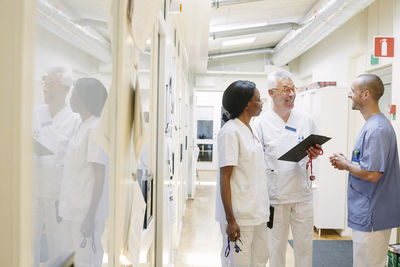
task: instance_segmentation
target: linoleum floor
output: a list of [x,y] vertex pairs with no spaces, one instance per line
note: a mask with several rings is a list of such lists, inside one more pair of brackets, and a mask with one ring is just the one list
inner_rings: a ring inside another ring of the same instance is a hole
[[[216,179],[216,172],[210,171],[198,172],[198,182],[196,188],[195,199],[187,201],[186,212],[184,216],[182,228],[181,237],[175,259],[175,267],[220,267],[220,255],[222,244],[222,240],[219,225],[214,219],[215,207]],[[351,239],[349,238],[343,238],[334,231],[323,230],[320,237],[316,231],[314,233],[314,239]],[[294,266],[294,261],[293,250],[288,242],[286,258],[287,266]]]

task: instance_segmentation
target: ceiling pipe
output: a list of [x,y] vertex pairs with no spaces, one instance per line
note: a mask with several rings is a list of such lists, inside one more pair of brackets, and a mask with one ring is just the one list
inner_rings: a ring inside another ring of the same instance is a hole
[[252,2],[262,1],[264,0],[213,0],[212,5],[212,7],[218,8],[222,6],[232,5],[236,4],[240,4]]
[[320,1],[313,10],[319,10],[310,16],[306,16],[300,23],[304,26],[295,31],[291,32],[281,40],[275,48],[271,58],[274,65],[281,66],[286,64],[300,55],[312,47],[346,22],[352,17],[371,4],[375,0],[333,0],[329,1]]
[[82,26],[90,26],[97,27],[105,29],[109,28],[108,27],[107,22],[102,20],[88,19],[80,19],[75,21],[76,23]]
[[299,28],[299,24],[295,23],[287,22],[289,23],[284,23],[267,25],[252,27],[236,29],[229,30],[223,31],[212,32],[210,33],[210,37],[214,39],[230,37],[244,35],[248,35],[253,34],[270,32],[288,30],[295,30]]
[[91,27],[86,26],[86,27],[80,25],[74,22],[70,17],[60,10],[51,5],[47,2],[43,0],[38,0],[37,2],[36,17],[37,23],[43,27],[74,46],[82,50],[105,63],[111,62],[112,57],[111,54],[111,48],[110,43],[106,40],[96,31]]
[[238,56],[246,55],[261,54],[269,54],[273,53],[274,50],[271,48],[258,48],[260,49],[255,49],[239,51],[224,53],[215,54],[211,54],[208,56],[208,60],[210,61],[223,58]]

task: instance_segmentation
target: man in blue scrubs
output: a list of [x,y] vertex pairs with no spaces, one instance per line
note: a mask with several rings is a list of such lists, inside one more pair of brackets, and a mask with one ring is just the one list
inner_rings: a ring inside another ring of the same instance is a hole
[[378,103],[384,91],[383,83],[377,75],[365,74],[357,77],[352,86],[349,96],[352,100],[352,109],[360,111],[366,121],[357,138],[350,162],[343,154],[335,154],[330,157],[331,164],[337,169],[349,171],[348,192],[348,226],[353,229],[353,266],[384,267],[386,262],[387,249],[392,228],[400,227],[400,176],[399,161],[396,137],[393,127],[387,118],[381,113]]

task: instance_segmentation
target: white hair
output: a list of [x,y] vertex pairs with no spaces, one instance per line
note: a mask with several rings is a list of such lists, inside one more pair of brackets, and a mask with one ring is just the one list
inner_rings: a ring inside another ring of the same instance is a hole
[[288,71],[282,70],[278,70],[280,71],[275,71],[270,73],[267,78],[267,89],[270,90],[276,88],[277,88],[277,84],[279,79],[289,79],[293,81],[293,74]]
[[73,84],[72,73],[65,68],[63,67],[52,67],[48,69],[47,70],[43,77],[44,78],[50,75],[57,75],[59,80],[61,84],[69,88],[71,88]]

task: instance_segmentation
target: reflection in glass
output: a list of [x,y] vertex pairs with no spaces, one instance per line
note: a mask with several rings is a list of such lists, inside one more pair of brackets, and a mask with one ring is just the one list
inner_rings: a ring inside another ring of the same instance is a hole
[[64,251],[66,255],[75,253],[75,261],[77,266],[101,266],[104,252],[101,240],[109,213],[108,199],[109,185],[109,158],[103,149],[94,141],[93,137],[100,120],[100,116],[107,97],[107,92],[103,84],[95,78],[82,78],[75,81],[70,101],[72,110],[80,116],[82,122],[70,142],[64,160],[64,167],[59,200],[59,215],[64,223],[64,231],[60,234],[63,238]]
[[198,160],[198,162],[212,162],[213,154],[213,144],[198,144],[198,146],[200,150]]
[[[104,0],[97,1],[88,9],[78,1],[58,1],[36,0],[37,15],[35,33],[35,82],[33,118],[33,138],[34,152],[32,156],[33,165],[32,186],[32,267],[59,267],[75,253],[75,266],[84,266],[105,267],[107,260],[103,248],[109,241],[105,227],[109,209],[109,157],[96,142],[94,137],[107,94],[104,84],[108,87],[111,83],[112,69],[111,37],[107,28],[108,12]],[[114,122],[110,122],[110,129]]]
[[36,267],[40,266],[40,262],[51,261],[61,257],[63,252],[62,247],[63,240],[60,234],[64,229],[64,224],[59,213],[59,197],[61,189],[61,179],[64,171],[63,164],[65,154],[69,143],[78,127],[81,122],[79,115],[73,112],[70,107],[65,101],[67,95],[73,83],[71,73],[64,68],[60,67],[52,67],[46,71],[42,78],[42,91],[44,98],[44,103],[36,106],[33,110],[33,138],[34,142],[32,195],[33,195],[32,207],[33,211],[33,266]]
[[211,120],[198,120],[197,123],[197,138],[200,139],[212,139],[213,135],[213,121]]
[[[151,221],[153,213],[153,205],[152,201],[153,195],[153,177],[150,173],[149,166],[150,157],[149,152],[150,143],[148,140],[144,145],[139,157],[138,162],[136,176],[137,174],[137,180],[141,188],[144,199],[146,203],[146,212],[145,212],[143,228],[146,229],[149,225]],[[144,122],[145,122],[146,134],[150,135],[150,126],[149,122],[150,116],[150,96],[152,80],[151,69],[151,47],[152,41],[150,38],[146,43],[145,51],[140,53],[139,62],[140,75],[139,76],[141,95],[141,100]]]
[[[100,119],[100,115],[107,97],[107,92],[104,86],[99,80],[92,78],[80,78],[73,84],[71,73],[62,67],[52,67],[46,71],[42,78],[42,84],[44,103],[36,106],[33,111],[33,137],[34,143],[33,166],[33,260],[32,265],[38,267],[45,263],[49,266],[61,266],[71,255],[75,254],[75,265],[80,266],[102,266],[104,252],[101,241],[105,226],[105,222],[108,217],[109,165],[108,155],[93,141],[93,136]],[[65,100],[72,86],[73,90],[69,105]]]

